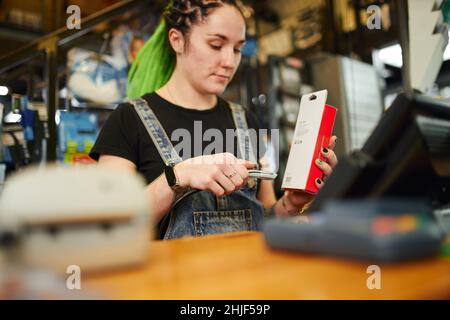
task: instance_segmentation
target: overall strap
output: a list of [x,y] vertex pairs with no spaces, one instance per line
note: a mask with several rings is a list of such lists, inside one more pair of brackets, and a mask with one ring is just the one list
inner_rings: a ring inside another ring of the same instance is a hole
[[245,115],[245,109],[240,105],[232,102],[228,102],[231,110],[236,128],[237,135],[240,154],[245,160],[251,161],[257,164],[257,160],[255,155],[251,141],[248,127]]
[[130,101],[136,111],[149,134],[159,153],[164,162],[167,166],[176,164],[181,162],[182,160],[174,148],[164,129],[145,99],[139,98]]

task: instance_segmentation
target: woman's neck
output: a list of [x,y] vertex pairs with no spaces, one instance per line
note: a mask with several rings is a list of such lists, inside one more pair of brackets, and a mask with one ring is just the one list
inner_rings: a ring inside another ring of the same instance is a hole
[[180,71],[175,69],[173,74],[168,82],[162,87],[155,91],[158,95],[172,103],[188,109],[205,110],[214,108],[217,103],[217,96],[213,94],[203,94],[194,89],[191,85],[185,78],[180,76]]

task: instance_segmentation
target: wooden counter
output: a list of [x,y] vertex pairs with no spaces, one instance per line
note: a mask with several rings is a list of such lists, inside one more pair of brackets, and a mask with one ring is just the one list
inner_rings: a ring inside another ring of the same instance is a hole
[[381,265],[381,290],[368,290],[366,283],[371,274],[366,273],[369,263],[350,260],[278,251],[273,250],[267,247],[261,233],[253,232],[242,232],[196,238],[189,238],[167,241],[152,241],[150,249],[150,256],[144,266],[117,271],[83,276],[83,288],[99,293],[103,298],[124,299],[425,299],[450,298],[450,259],[438,257],[419,261],[390,265]]

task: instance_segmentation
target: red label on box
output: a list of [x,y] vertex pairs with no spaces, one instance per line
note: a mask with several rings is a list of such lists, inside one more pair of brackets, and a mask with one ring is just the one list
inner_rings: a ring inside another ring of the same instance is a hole
[[320,150],[324,147],[328,148],[334,125],[337,109],[334,107],[326,104],[327,90],[323,90],[302,96],[292,144],[290,150],[289,156],[283,180],[282,189],[289,190],[303,190],[313,194],[319,192],[315,182],[317,178],[323,179],[323,172],[317,165],[315,160],[319,159],[326,161]]
[[321,150],[324,147],[328,148],[334,124],[337,109],[329,105],[325,105],[324,111],[318,135],[314,152],[313,161],[311,164],[310,173],[307,180],[306,191],[313,193],[317,193],[318,191],[315,181],[318,177],[322,180],[323,176],[323,172],[315,163],[315,159],[320,159],[325,162],[326,158],[322,155]]

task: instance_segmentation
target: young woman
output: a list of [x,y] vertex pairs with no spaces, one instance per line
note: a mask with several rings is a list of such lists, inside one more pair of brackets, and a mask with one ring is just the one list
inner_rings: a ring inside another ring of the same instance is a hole
[[[220,151],[205,152],[211,139],[203,139],[213,129],[227,136],[227,129],[239,129],[243,132],[248,129],[258,129],[257,121],[241,107],[225,101],[219,97],[233,77],[241,59],[241,49],[245,42],[245,20],[235,0],[173,0],[164,14],[164,18],[153,35],[140,52],[130,71],[128,94],[130,98],[141,98],[119,105],[106,122],[90,155],[101,165],[142,173],[148,184],[146,191],[151,201],[152,215],[158,223],[158,237],[166,239],[242,230],[260,230],[265,212],[281,217],[297,215],[314,197],[306,192],[285,192],[282,198],[277,201],[271,180],[250,180],[248,170],[259,166],[252,143],[245,143],[245,137],[236,133],[233,146]],[[330,146],[324,146],[322,153],[328,161],[315,161],[326,176],[330,175],[337,161],[333,148],[337,137],[332,137]],[[190,148],[176,151],[174,146],[180,139],[180,133],[188,133],[191,139],[184,137]],[[320,189],[324,181],[319,179],[315,182]]]

